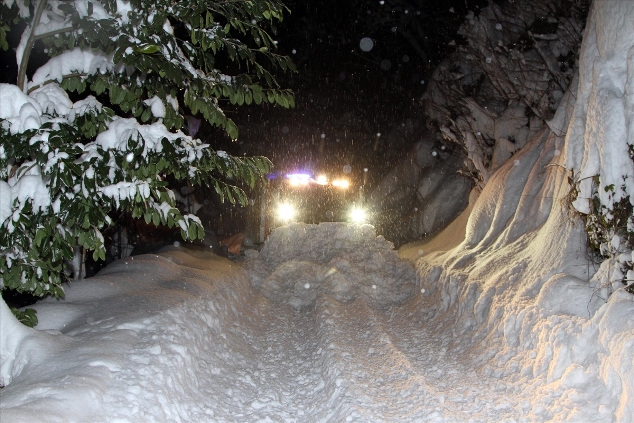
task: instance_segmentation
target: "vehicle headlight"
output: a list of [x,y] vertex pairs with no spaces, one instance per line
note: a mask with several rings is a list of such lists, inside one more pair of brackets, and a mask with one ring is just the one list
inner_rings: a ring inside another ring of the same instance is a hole
[[316,178],[315,182],[320,185],[327,185],[328,181],[326,175],[320,175]]
[[278,219],[285,222],[290,221],[294,218],[296,214],[296,210],[295,209],[292,205],[286,203],[284,204],[280,204],[277,209],[277,215]]
[[350,217],[353,222],[356,223],[362,223],[366,221],[367,219],[366,211],[360,208],[353,208],[350,213]]
[[349,186],[350,185],[348,181],[344,179],[337,179],[332,182],[332,185],[338,188],[343,189],[347,189]]

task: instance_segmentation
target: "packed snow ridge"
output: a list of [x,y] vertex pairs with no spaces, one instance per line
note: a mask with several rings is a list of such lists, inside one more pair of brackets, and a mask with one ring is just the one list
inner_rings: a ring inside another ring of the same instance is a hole
[[269,299],[289,304],[298,309],[313,304],[319,294],[326,294],[342,302],[349,302],[361,297],[374,307],[384,307],[403,302],[415,290],[415,273],[413,267],[400,260],[392,244],[381,236],[377,237],[373,225],[350,225],[329,222],[316,225],[297,223],[277,229],[269,238],[261,252],[248,251],[250,260],[247,264],[252,284],[263,292]]

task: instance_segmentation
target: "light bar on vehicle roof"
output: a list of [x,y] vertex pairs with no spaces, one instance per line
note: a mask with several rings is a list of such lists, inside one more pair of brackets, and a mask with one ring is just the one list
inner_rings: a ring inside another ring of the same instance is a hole
[[286,175],[291,185],[306,185],[310,182],[311,178],[311,175],[306,173],[292,173]]

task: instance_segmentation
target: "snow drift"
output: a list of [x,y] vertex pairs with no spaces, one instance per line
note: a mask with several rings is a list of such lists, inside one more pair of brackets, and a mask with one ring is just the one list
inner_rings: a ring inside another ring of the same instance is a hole
[[269,299],[289,304],[298,309],[313,304],[319,295],[329,295],[342,302],[349,302],[361,297],[373,306],[381,308],[401,303],[410,297],[415,287],[415,273],[412,267],[399,259],[393,245],[381,236],[377,237],[373,225],[352,225],[341,223],[322,223],[318,225],[296,223],[277,229],[271,234],[261,252],[250,251],[247,267],[250,271],[252,285],[260,289]]
[[456,348],[464,348],[479,356],[482,372],[507,379],[515,386],[524,385],[524,395],[534,398],[528,418],[534,421],[634,421],[634,361],[631,354],[634,343],[634,297],[621,288],[609,295],[616,284],[609,259],[598,268],[586,255],[586,238],[583,225],[574,207],[582,211],[583,199],[589,196],[584,188],[574,205],[569,182],[570,170],[582,175],[611,174],[615,170],[626,173],[626,183],[634,176],[630,165],[616,166],[615,156],[626,157],[627,153],[619,152],[631,142],[631,128],[619,116],[626,115],[633,105],[631,68],[634,49],[634,2],[594,2],[582,49],[580,79],[573,83],[549,126],[553,128],[570,128],[568,134],[544,128],[490,178],[473,207],[466,229],[465,241],[451,251],[432,254],[419,259],[417,265],[422,286],[432,308],[436,303],[435,318],[443,320]]

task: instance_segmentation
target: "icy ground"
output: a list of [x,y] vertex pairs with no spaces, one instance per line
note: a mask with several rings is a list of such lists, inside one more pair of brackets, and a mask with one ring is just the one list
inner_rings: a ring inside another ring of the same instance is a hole
[[[436,297],[423,289],[411,265],[401,260],[388,242],[376,236],[371,226],[297,224],[276,230],[260,253],[252,252],[244,263],[234,263],[203,250],[171,248],[158,254],[130,257],[108,266],[96,277],[71,284],[63,301],[47,300],[36,305],[41,323],[36,331],[19,326],[3,325],[2,342],[13,339],[18,345],[11,383],[0,391],[0,422],[431,422],[610,421],[614,406],[600,404],[605,398],[580,367],[557,379],[567,379],[562,389],[533,378],[520,377],[517,370],[540,360],[528,359],[508,371],[509,366],[491,367],[490,360],[501,348],[495,343],[472,346],[469,335],[455,336],[461,326]],[[590,414],[574,414],[580,408]]]

